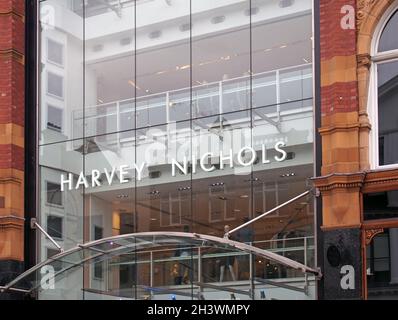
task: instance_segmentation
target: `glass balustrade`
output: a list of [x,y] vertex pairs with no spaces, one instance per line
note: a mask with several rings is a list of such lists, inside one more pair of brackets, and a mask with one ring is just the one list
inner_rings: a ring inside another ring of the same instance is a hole
[[[230,114],[249,109],[252,104],[254,110],[261,110],[261,114],[269,116],[279,122],[281,114],[296,110],[300,112],[302,108],[312,107],[312,68],[310,64],[297,67],[289,68],[250,76],[192,87],[192,93],[189,88],[153,95],[144,96],[139,98],[98,105],[93,107],[86,107],[84,111],[80,110],[73,112],[73,136],[79,136],[82,130],[83,116],[85,117],[86,137],[102,135],[118,132],[121,139],[126,135],[122,132],[131,130],[185,121],[191,119],[199,119],[213,115]],[[249,95],[251,81],[253,87],[252,100]],[[192,110],[191,107],[191,95],[192,97]]]

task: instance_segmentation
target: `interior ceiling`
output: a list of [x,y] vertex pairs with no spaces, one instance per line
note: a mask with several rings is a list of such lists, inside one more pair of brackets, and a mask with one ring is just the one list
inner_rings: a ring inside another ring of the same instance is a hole
[[[311,16],[303,16],[292,19],[253,27],[253,71],[256,73],[273,70],[283,67],[303,64],[312,61],[311,31]],[[247,75],[250,68],[250,32],[248,28],[240,31],[231,32],[202,39],[192,43],[192,53],[193,65],[192,73],[194,86],[200,83],[219,81],[223,79],[239,77]],[[137,96],[190,87],[190,60],[189,43],[185,42],[154,50],[144,52],[137,54],[137,79],[135,84],[137,88]],[[130,56],[96,63],[87,67],[94,69],[98,80],[98,100],[105,102],[127,99],[134,97],[134,58],[132,53]]]

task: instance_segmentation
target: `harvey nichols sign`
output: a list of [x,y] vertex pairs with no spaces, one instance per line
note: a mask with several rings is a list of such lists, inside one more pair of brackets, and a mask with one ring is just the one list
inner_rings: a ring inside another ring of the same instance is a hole
[[[122,165],[118,167],[105,168],[101,171],[97,169],[91,170],[91,176],[89,179],[82,171],[78,177],[77,182],[74,181],[72,173],[61,176],[61,191],[77,189],[82,187],[89,188],[93,188],[100,187],[104,184],[111,185],[116,181],[122,184],[130,183],[129,174],[129,170],[135,171],[135,176],[138,181],[142,180],[144,171],[147,167],[149,163],[143,162],[140,164],[134,163],[131,165]],[[219,169],[232,168],[237,164],[241,167],[251,167],[258,159],[258,153],[251,147],[244,147],[236,153],[236,163],[234,160],[234,154],[231,148],[227,153],[222,152],[217,156],[219,161]],[[211,152],[207,152],[198,159],[194,156],[192,159],[192,174],[196,174],[199,168],[204,172],[212,172],[218,169],[215,166],[208,163],[208,159],[216,156]],[[189,169],[189,160],[184,156],[182,163],[173,158],[171,161],[171,166],[172,176],[175,177],[178,170],[184,175],[190,174]],[[274,157],[275,161],[282,162],[287,159],[287,152],[282,148],[286,147],[285,142],[279,141],[274,146],[276,153]],[[264,144],[261,147],[261,164],[270,164],[271,160],[267,156],[267,150]],[[105,183],[99,178],[104,174],[106,178]]]

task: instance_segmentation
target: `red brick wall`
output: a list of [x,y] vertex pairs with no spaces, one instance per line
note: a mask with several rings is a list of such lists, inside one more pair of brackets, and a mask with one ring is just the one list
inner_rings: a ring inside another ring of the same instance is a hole
[[[358,110],[358,92],[356,74],[356,32],[355,23],[353,29],[342,29],[341,24],[342,20],[348,12],[342,13],[342,7],[349,6],[354,10],[356,7],[356,0],[320,0],[320,39],[321,61],[323,69],[321,69],[322,81],[321,97],[322,101],[321,109],[323,117],[324,116],[340,112],[350,112]],[[355,22],[355,11],[352,20]],[[338,56],[338,61],[335,60]]]

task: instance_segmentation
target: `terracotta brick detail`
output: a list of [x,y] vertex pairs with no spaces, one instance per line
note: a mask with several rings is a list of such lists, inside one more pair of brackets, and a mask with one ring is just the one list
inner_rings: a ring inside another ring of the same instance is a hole
[[329,115],[333,113],[358,111],[357,88],[357,81],[353,82],[344,82],[334,83],[333,85],[327,86],[321,88],[321,111],[323,116]]

